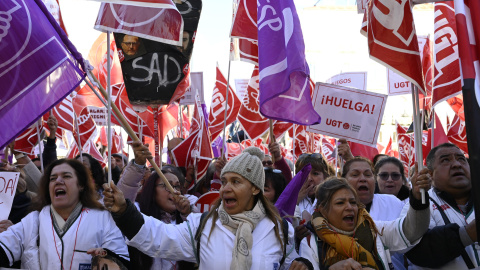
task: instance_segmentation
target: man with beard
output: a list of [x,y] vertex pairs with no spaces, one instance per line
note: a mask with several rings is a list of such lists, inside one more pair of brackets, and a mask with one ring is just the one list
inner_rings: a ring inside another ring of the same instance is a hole
[[[472,269],[479,266],[480,248],[477,242],[475,219],[469,164],[464,154],[455,144],[445,143],[434,147],[429,153],[426,160],[428,171],[432,177],[434,188],[429,191],[431,217],[429,230],[423,237],[419,244],[406,254],[408,258],[414,265],[409,269],[427,269],[431,268],[444,269]],[[419,174],[426,173],[422,170]]]

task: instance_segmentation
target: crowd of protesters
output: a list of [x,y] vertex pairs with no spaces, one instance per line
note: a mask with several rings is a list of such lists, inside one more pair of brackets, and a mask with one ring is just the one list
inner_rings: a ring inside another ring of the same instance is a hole
[[[130,160],[122,153],[113,154],[114,181],[106,184],[106,174],[99,162],[88,154],[82,154],[73,159],[57,159],[54,135],[46,138],[43,156],[44,174],[40,172],[41,164],[21,153],[14,152],[16,162],[11,164],[4,160],[1,164],[0,171],[21,172],[9,218],[0,222],[0,266],[21,269],[339,269],[473,269],[480,266],[469,163],[463,152],[453,144],[447,143],[436,146],[427,155],[425,169],[414,168],[409,178],[402,162],[394,157],[379,155],[372,161],[364,157],[352,156],[347,140],[340,140],[338,155],[342,158],[335,169],[320,152],[299,155],[292,170],[276,142],[270,143],[267,156],[260,148],[250,147],[229,160],[221,157],[212,161],[205,176],[195,182],[195,167],[178,167],[173,164],[162,164],[161,176],[147,166],[152,154],[147,146],[137,141],[131,144],[134,157]],[[196,203],[199,197],[209,192],[219,194],[207,212],[201,213]],[[56,131],[56,119],[50,118],[48,122],[50,134]],[[181,142],[177,137],[169,146],[169,150]],[[163,176],[173,188],[173,193],[164,181]],[[421,203],[423,190],[425,202]]]

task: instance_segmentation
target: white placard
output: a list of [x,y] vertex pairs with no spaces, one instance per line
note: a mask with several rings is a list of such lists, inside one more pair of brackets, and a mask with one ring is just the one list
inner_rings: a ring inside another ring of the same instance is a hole
[[371,146],[376,147],[377,140],[380,129],[385,106],[387,99],[386,95],[350,88],[323,83],[316,83],[316,89],[313,100],[314,107],[321,117],[321,123],[307,127],[307,131],[327,135],[338,138],[344,138],[352,141]]
[[388,95],[390,96],[411,94],[412,89],[411,86],[411,82],[407,80],[393,71],[389,69],[387,69],[387,73]]
[[326,81],[327,83],[341,86],[354,88],[362,90],[366,90],[367,88],[367,72],[349,72],[347,73],[343,73],[333,76]]
[[203,76],[203,72],[191,72],[190,74],[191,86],[186,90],[185,94],[181,97],[179,105],[194,105],[195,103],[195,94],[197,90],[202,104],[205,104],[204,97]]
[[8,219],[11,209],[14,197],[16,193],[16,190],[20,173],[18,172],[6,172],[2,171],[4,172],[0,172],[0,220],[4,220]]
[[235,79],[235,91],[239,99],[243,102],[243,99],[245,95],[247,92],[248,85],[249,83],[249,79]]
[[95,122],[97,126],[107,126],[107,121],[106,121],[108,116],[107,111],[107,109],[103,107],[103,108],[96,107],[92,106],[88,106],[88,109],[91,116]]

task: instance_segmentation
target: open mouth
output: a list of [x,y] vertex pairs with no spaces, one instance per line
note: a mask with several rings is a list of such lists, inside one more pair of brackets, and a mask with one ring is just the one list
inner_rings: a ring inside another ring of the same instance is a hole
[[459,176],[465,176],[465,174],[463,172],[459,171],[460,172],[456,172],[452,174],[452,177]]
[[55,196],[56,198],[66,195],[66,191],[63,189],[58,189],[56,190],[55,191]]
[[358,191],[367,191],[370,189],[366,186],[362,186],[364,185],[358,187]]
[[237,201],[236,199],[230,198],[226,198],[225,200],[224,198],[225,207],[231,207],[235,205]]
[[348,215],[344,217],[343,220],[348,223],[353,224],[354,222],[354,215]]

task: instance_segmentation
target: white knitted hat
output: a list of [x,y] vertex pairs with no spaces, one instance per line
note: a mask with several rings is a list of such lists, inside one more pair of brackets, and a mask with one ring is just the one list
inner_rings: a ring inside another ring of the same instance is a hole
[[222,177],[225,173],[230,172],[237,173],[249,181],[264,193],[265,175],[262,163],[265,155],[264,155],[263,151],[256,147],[248,147],[239,155],[230,160],[225,166],[222,170],[221,175]]

